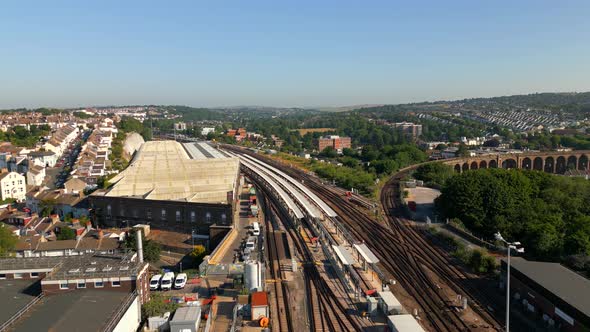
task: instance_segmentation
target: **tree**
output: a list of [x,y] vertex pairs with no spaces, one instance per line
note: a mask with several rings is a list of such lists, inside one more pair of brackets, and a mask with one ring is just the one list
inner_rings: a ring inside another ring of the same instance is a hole
[[204,246],[202,245],[195,245],[193,249],[189,255],[193,260],[196,266],[199,266],[203,260],[203,259],[206,255],[206,250]]
[[466,228],[480,237],[491,239],[496,231],[500,231],[507,239],[519,239],[527,249],[526,255],[534,259],[547,260],[559,260],[571,255],[590,256],[590,182],[583,179],[560,177],[537,171],[492,169],[482,169],[454,175],[446,181],[441,191],[441,196],[435,200],[437,208],[446,218],[459,218]]
[[55,199],[45,199],[40,202],[40,208],[42,217],[46,217],[50,216],[53,212],[54,208],[57,203]]
[[145,243],[143,250],[144,248],[144,257],[148,262],[152,262],[153,263],[159,261],[161,253],[161,246],[157,243],[153,241],[149,240]]
[[61,227],[58,235],[57,236],[57,240],[71,240],[76,239],[76,234],[74,230],[68,227]]
[[494,138],[489,140],[488,140],[484,142],[483,146],[486,147],[499,147],[500,143],[498,139]]
[[90,224],[90,220],[86,215],[82,215],[81,217],[80,215],[79,221],[80,225],[84,227],[86,227],[89,222]]
[[8,229],[4,224],[0,224],[0,257],[6,256],[12,251],[13,251],[18,241],[17,236]]
[[470,153],[466,145],[461,143],[456,153],[456,156],[459,157],[467,157],[471,154]]
[[444,185],[445,181],[451,177],[455,174],[453,168],[447,165],[441,164],[443,163],[431,163],[423,165],[417,168],[414,174],[414,176],[416,179],[424,181],[426,184],[431,185],[440,186]]
[[343,148],[343,150],[342,151],[344,156],[346,156],[353,157],[357,155],[356,151],[350,148]]
[[141,306],[142,312],[142,318],[146,319],[149,317],[160,316],[167,312],[174,312],[179,306],[179,304],[173,301],[169,301],[161,294],[152,292],[150,295],[150,300]]
[[[153,263],[159,261],[161,253],[161,248],[159,244],[151,240],[147,240],[142,231],[142,235],[143,253],[144,259],[148,261]],[[125,244],[125,248],[136,251],[137,245],[137,241],[136,232],[128,232],[126,238]]]
[[320,155],[325,157],[328,158],[336,158],[338,155],[337,151],[336,151],[333,147],[329,146],[325,148],[321,151]]

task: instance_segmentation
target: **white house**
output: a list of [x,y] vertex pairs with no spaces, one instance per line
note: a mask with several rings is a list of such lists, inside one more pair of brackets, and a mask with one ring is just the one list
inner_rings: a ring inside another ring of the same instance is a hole
[[0,175],[0,198],[3,200],[11,198],[21,201],[25,200],[26,196],[26,185],[25,176],[15,172],[5,172]]
[[27,180],[27,184],[29,185],[40,186],[42,183],[46,175],[45,167],[37,165],[33,165],[33,166],[29,168],[28,172],[26,174]]
[[46,151],[50,151],[54,152],[57,156],[57,158],[61,157],[64,152],[68,149],[68,145],[76,138],[79,132],[79,128],[70,124],[60,128],[52,135],[51,139],[44,143],[43,147]]
[[28,154],[29,159],[33,161],[34,164],[37,165],[45,167],[55,167],[58,158],[55,152],[51,151],[33,151]]

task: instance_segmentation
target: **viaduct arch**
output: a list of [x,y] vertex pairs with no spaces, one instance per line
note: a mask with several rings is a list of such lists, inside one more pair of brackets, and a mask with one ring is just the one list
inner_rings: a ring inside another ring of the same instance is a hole
[[526,152],[518,154],[498,154],[482,155],[474,157],[456,158],[442,163],[452,166],[456,172],[461,172],[485,168],[523,169],[543,171],[548,173],[559,174],[563,174],[569,170],[575,170],[586,171],[590,169],[589,166],[590,150],[578,150],[574,151],[559,151],[537,152]]

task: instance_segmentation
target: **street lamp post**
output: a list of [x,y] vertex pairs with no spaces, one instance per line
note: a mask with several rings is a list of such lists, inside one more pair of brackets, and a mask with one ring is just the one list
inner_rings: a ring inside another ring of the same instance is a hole
[[509,242],[505,240],[499,232],[498,232],[494,234],[496,239],[497,240],[503,242],[507,247],[507,266],[506,289],[506,332],[509,332],[509,326],[510,304],[510,265],[511,249],[515,249],[517,253],[524,253],[524,248],[518,246],[522,246],[520,242]]

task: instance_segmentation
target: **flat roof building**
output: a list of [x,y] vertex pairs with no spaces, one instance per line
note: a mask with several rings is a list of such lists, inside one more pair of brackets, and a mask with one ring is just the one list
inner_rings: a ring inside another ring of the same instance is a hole
[[86,255],[71,257],[6,258],[0,260],[0,295],[3,300],[0,304],[0,315],[10,326],[10,330],[21,331],[136,331],[141,321],[141,305],[149,299],[149,286],[148,263],[140,260],[136,254],[130,253],[126,255]]
[[[513,301],[517,301],[523,310],[537,313],[549,325],[553,325],[565,331],[581,331],[590,328],[590,280],[557,263],[529,261],[519,257],[511,258],[511,293]],[[503,259],[502,267],[505,271],[506,263]]]

